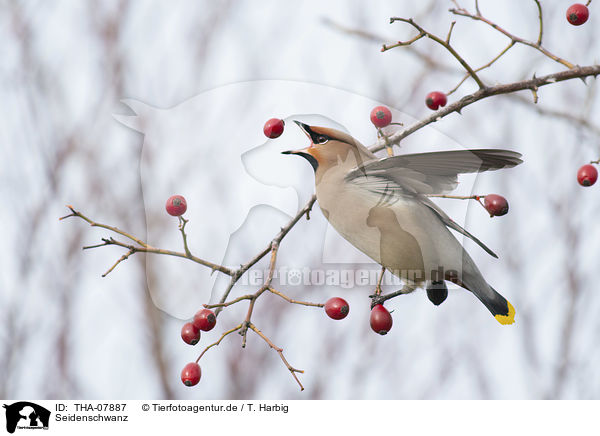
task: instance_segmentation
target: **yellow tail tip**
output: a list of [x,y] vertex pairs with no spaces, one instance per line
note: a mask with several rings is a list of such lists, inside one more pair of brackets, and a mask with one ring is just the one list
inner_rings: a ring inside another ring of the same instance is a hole
[[511,303],[507,300],[508,310],[508,314],[506,315],[495,315],[496,320],[501,324],[505,325],[509,325],[514,323],[516,321],[514,320],[515,314],[515,310]]

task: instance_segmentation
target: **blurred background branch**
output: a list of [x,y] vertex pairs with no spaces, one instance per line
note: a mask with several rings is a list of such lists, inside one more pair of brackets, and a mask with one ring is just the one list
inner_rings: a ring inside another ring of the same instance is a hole
[[[98,239],[86,230],[57,225],[65,203],[70,203],[127,229],[145,228],[147,219],[139,173],[142,136],[119,125],[110,117],[124,97],[135,97],[168,108],[199,92],[229,83],[268,78],[306,81],[349,90],[413,114],[417,120],[431,115],[423,100],[432,89],[452,89],[466,74],[448,62],[442,48],[407,47],[381,54],[382,42],[411,39],[408,31],[387,24],[390,16],[414,17],[415,22],[444,35],[450,25],[449,2],[344,2],[303,2],[292,6],[270,3],[261,9],[249,2],[176,2],[162,5],[125,1],[49,4],[33,1],[1,3],[3,61],[0,71],[3,113],[0,122],[1,196],[6,206],[0,213],[5,232],[0,281],[0,363],[0,398],[554,398],[597,399],[600,395],[598,336],[600,298],[594,288],[599,251],[596,218],[600,212],[593,188],[582,190],[574,178],[578,165],[600,157],[597,80],[570,81],[546,88],[535,106],[529,92],[479,102],[478,110],[445,119],[435,127],[462,144],[513,148],[525,154],[525,164],[512,177],[488,176],[477,192],[501,191],[511,202],[511,212],[501,220],[488,220],[483,212],[469,223],[469,230],[499,250],[500,261],[476,259],[497,288],[513,299],[518,312],[515,328],[501,331],[487,326],[487,314],[474,313],[469,297],[458,293],[436,311],[420,295],[395,307],[397,329],[382,339],[371,332],[365,319],[323,330],[304,309],[268,292],[269,306],[256,314],[274,344],[286,343],[286,356],[305,370],[303,394],[289,380],[289,372],[269,347],[254,346],[241,350],[239,343],[222,342],[212,366],[213,379],[193,391],[180,386],[177,375],[189,352],[179,342],[180,321],[155,308],[147,287],[160,280],[141,252],[104,279],[92,272],[114,261],[115,252],[82,254],[80,247]],[[517,44],[492,63],[507,47],[506,36],[494,31],[484,21],[464,19],[453,28],[452,43],[470,65],[490,65],[477,73],[485,83],[524,81],[554,73],[556,64],[536,49]],[[598,26],[567,27],[562,2],[550,2],[543,10],[543,44],[554,52],[567,54],[572,65],[596,64],[600,34]],[[538,2],[489,2],[477,5],[490,19],[541,48]],[[454,102],[476,91],[478,86],[467,79],[453,94]],[[307,289],[296,300],[323,301],[322,289]],[[403,140],[403,147],[421,147],[422,131]],[[368,308],[368,296],[356,296],[356,301]]]

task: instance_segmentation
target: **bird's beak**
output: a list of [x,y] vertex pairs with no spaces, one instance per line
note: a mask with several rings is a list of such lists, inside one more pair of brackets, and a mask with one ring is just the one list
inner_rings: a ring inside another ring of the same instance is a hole
[[293,150],[283,151],[282,154],[292,154],[301,155],[309,153],[310,154],[308,149],[309,149],[313,146],[312,142],[310,126],[296,120],[293,120],[307,136],[310,139],[311,143],[309,146],[303,149],[297,150]]
[[289,150],[281,152],[281,154],[298,154],[304,151],[302,150]]
[[[293,120],[301,129],[307,136],[310,140],[311,138],[311,131],[310,126],[296,120]],[[312,143],[312,140],[311,141]]]
[[308,160],[312,167],[316,171],[318,166],[318,162],[311,152],[311,149],[314,150],[313,143],[310,132],[310,126],[307,125],[298,121],[294,120],[294,121],[303,131],[307,135],[310,140],[310,145],[304,149],[283,151],[282,154],[289,154],[298,155],[303,157]]

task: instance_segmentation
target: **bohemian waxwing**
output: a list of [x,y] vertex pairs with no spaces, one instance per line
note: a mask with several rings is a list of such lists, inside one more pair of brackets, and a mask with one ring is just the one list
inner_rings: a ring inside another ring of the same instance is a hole
[[295,121],[312,142],[307,148],[282,153],[299,155],[307,159],[314,169],[317,200],[324,215],[334,228],[350,243],[405,282],[404,292],[410,292],[429,283],[443,284],[443,280],[448,280],[472,292],[482,302],[501,324],[510,324],[514,322],[515,311],[512,305],[488,284],[469,255],[448,229],[452,229],[472,239],[492,256],[497,257],[488,247],[456,223],[428,198],[426,194],[438,194],[456,188],[458,174],[478,172],[514,167],[522,162],[520,153],[495,149],[449,151],[401,155],[380,159],[347,133],[324,127],[311,126]]

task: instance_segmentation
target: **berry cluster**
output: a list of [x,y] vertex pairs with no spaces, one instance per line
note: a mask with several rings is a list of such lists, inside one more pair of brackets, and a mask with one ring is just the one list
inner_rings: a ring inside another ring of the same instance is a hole
[[[216,326],[216,316],[213,311],[206,309],[200,309],[194,316],[192,322],[188,322],[183,325],[181,332],[181,336],[184,342],[190,345],[196,345],[200,339],[200,331],[210,331]],[[199,364],[196,362],[191,362],[186,364],[181,373],[181,381],[187,386],[194,386],[200,381],[201,371]]]
[[[392,326],[392,318],[390,312],[381,304],[376,304],[371,311],[370,320],[371,327],[377,334],[386,335]],[[339,297],[331,297],[325,304],[324,308],[327,315],[334,320],[340,320],[346,317],[349,312],[349,305],[345,300]]]

